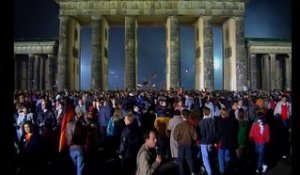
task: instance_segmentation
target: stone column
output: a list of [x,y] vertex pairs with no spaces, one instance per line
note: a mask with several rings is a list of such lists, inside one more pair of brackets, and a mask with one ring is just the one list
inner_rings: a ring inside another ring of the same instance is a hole
[[124,79],[125,83],[125,88],[131,89],[132,90],[136,89],[137,79],[137,32],[137,21],[135,17],[133,16],[126,16],[125,19],[125,75]]
[[270,90],[272,90],[277,89],[276,82],[276,70],[277,72],[276,65],[276,55],[274,54],[269,54],[270,56],[270,61],[269,59],[270,63]]
[[62,90],[66,88],[68,88],[68,63],[67,61],[69,57],[68,49],[69,39],[68,41],[69,35],[69,27],[70,17],[68,16],[60,16],[59,18],[60,22],[59,35],[59,41],[58,60],[58,71],[57,75],[58,85],[58,90]]
[[258,79],[257,70],[257,61],[256,54],[252,54],[251,56],[250,54],[250,82],[251,80],[250,84],[251,82],[250,86],[251,90],[257,90],[258,86],[257,83]]
[[262,89],[267,90],[271,89],[270,88],[270,68],[269,59],[269,55],[263,55],[262,58],[263,63],[262,66]]
[[46,89],[45,88],[45,58],[46,57],[42,56],[40,58],[40,75],[39,80],[40,78],[39,83],[39,88],[42,90]]
[[54,77],[53,62],[54,58],[52,54],[48,54],[48,56],[46,60],[44,61],[46,61],[45,66],[45,83],[46,81],[45,88],[47,90],[51,90],[53,87],[54,83],[54,79],[55,75]]
[[203,17],[199,17],[195,24],[195,50],[196,52],[195,57],[196,55],[195,62],[195,89],[198,90],[202,90],[205,88],[204,85],[204,67],[203,48],[203,41],[204,43],[203,34]]
[[204,67],[204,87],[208,89],[210,91],[214,90],[214,70],[213,51],[213,29],[211,24],[209,18],[204,18],[203,25],[203,49]]
[[235,22],[235,26],[236,44],[236,79],[237,77],[236,84],[236,89],[240,91],[241,90],[243,89],[243,86],[247,84],[247,60],[246,55],[245,38],[245,31],[244,17],[234,17]]
[[100,60],[101,52],[100,40],[101,41],[100,29],[101,16],[96,16],[98,17],[92,17],[91,28],[92,28],[92,32],[91,36],[92,40],[91,46],[92,50],[92,59],[91,64],[92,62],[91,68],[91,88],[94,89],[99,89],[101,86],[101,63],[101,58]]
[[33,86],[34,90],[38,90],[39,88],[39,80],[40,66],[40,62],[39,55],[34,55],[34,66],[33,81]]
[[235,28],[235,21],[232,17],[224,22],[222,26],[223,34],[223,58],[224,56],[223,63],[223,86],[224,90],[237,90],[236,87],[237,78],[236,75],[236,51],[236,44],[235,39],[236,41]]
[[[102,65],[101,71],[102,69],[101,76],[101,90],[106,91],[108,90],[108,62],[109,48],[109,27],[110,27],[108,22],[106,18],[104,17],[102,17],[101,22],[101,44],[100,42],[101,47],[100,48],[102,52],[101,53],[100,60],[101,58],[101,67]],[[137,47],[137,44],[136,45]],[[136,50],[137,52],[137,49]]]
[[19,80],[18,75],[18,63],[16,59],[16,54],[14,54],[14,88],[17,89],[19,88],[18,83],[18,78]]
[[224,89],[229,90],[236,90],[240,91],[243,90],[243,86],[247,84],[247,62],[245,42],[244,33],[244,17],[233,17],[223,22],[223,32],[224,60],[223,64],[224,66],[223,77]]
[[28,89],[33,89],[33,62],[34,58],[33,55],[29,54],[31,55],[28,55]]
[[291,86],[292,74],[291,75],[292,71],[292,59],[291,54],[287,55],[290,57],[285,58],[285,90],[291,91],[289,90],[291,90]]
[[180,87],[181,85],[181,80],[180,59],[180,27],[179,20],[177,16],[169,16],[167,19],[166,29],[167,31],[167,43],[166,41],[167,46],[167,50],[166,69],[166,89],[175,88],[173,89]]
[[28,88],[27,83],[28,79],[27,74],[28,73],[27,70],[27,59],[22,58],[21,65],[21,89],[26,89]]
[[282,72],[283,68],[282,70],[281,58],[278,58],[274,57],[276,58],[275,65],[276,69],[275,67],[276,73],[275,77],[276,85],[276,89],[278,89],[282,90],[283,86],[282,88]]

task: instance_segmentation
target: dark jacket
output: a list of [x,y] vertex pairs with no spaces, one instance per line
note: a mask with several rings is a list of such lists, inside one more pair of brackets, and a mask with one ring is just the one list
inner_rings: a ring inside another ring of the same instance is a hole
[[135,124],[133,123],[129,125],[128,125],[123,129],[121,137],[119,151],[119,155],[121,155],[126,158],[133,157],[135,157],[138,151],[140,145],[139,144],[138,136],[137,134],[137,130],[138,130]]
[[210,117],[208,118],[203,118],[200,122],[200,143],[203,144],[211,144],[215,143],[216,139],[216,129],[214,120]]
[[236,147],[237,145],[237,131],[235,126],[236,124],[233,118],[221,118],[218,123],[218,139],[217,143],[218,143],[220,148],[232,149]]

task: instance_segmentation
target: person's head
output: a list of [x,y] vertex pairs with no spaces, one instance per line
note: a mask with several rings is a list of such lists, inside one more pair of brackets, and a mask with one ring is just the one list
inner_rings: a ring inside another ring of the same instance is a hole
[[133,119],[133,115],[130,111],[125,117],[124,119],[125,125],[129,125],[129,124],[133,123],[134,117]]
[[22,93],[18,98],[20,103],[24,103],[25,99],[25,97]]
[[137,105],[133,105],[135,106],[133,107],[135,112],[139,112],[139,107]]
[[57,101],[56,104],[56,109],[58,110],[63,109],[63,102],[61,101]]
[[264,117],[265,113],[261,110],[258,110],[257,112],[257,116],[258,122],[263,121],[264,121]]
[[220,115],[222,118],[226,118],[229,117],[228,111],[224,108],[223,107],[220,111]]
[[176,109],[174,112],[174,116],[180,116],[181,114],[180,110]]
[[281,101],[285,103],[287,101],[287,97],[286,96],[282,96]]
[[27,108],[25,106],[21,105],[18,110],[19,115],[25,115],[27,112]]
[[154,130],[147,130],[144,135],[144,139],[145,141],[146,147],[151,148],[155,148],[157,142],[156,133]]
[[113,115],[114,119],[113,117],[114,120],[119,120],[122,116],[122,112],[121,108],[115,108]]
[[189,117],[190,111],[187,109],[183,109],[182,112],[182,117],[183,119],[187,119]]
[[239,108],[238,111],[238,119],[240,120],[244,120],[245,118],[245,112],[243,108]]
[[102,103],[98,98],[96,102],[96,107],[98,107],[98,108],[102,106]]
[[210,108],[206,107],[205,107],[204,106],[203,111],[204,116],[210,116],[210,111],[211,113]]
[[83,117],[84,115],[83,111],[79,109],[79,110],[74,111],[76,112],[75,120],[76,119],[77,120]]
[[238,109],[238,102],[236,101],[235,100],[232,104],[232,110],[234,110],[234,111]]
[[243,106],[243,99],[239,99],[238,102],[238,106]]
[[47,109],[47,104],[46,100],[43,99],[41,103],[41,106],[43,110]]
[[17,102],[15,106],[15,108],[17,112],[21,111],[22,104],[18,102]]
[[183,105],[182,100],[178,99],[177,104],[177,106],[182,106]]
[[96,107],[96,100],[95,98],[92,102],[93,107]]
[[83,99],[81,98],[78,99],[78,104],[81,105],[83,105]]
[[27,121],[23,124],[23,129],[24,133],[23,131],[24,134],[33,133],[33,126],[31,122]]

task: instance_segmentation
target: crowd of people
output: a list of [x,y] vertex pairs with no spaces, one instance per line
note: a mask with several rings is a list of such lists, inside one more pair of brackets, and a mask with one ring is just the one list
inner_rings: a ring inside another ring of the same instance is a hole
[[249,166],[255,174],[264,173],[280,159],[290,158],[292,152],[290,143],[292,115],[291,104],[291,92],[275,90],[271,91],[215,91],[197,90],[185,91],[179,89],[175,90],[101,91],[48,91],[16,90],[14,96],[14,111],[16,174],[40,174],[45,171],[54,172],[53,167],[56,167],[55,174],[74,174],[81,175],[98,174],[107,170],[111,174],[137,175],[172,174],[182,175],[187,174],[240,174],[249,159],[255,160],[255,165]]

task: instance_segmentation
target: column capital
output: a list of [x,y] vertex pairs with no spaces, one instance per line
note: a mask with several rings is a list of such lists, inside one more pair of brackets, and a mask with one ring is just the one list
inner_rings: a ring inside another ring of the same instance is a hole
[[270,57],[272,58],[276,57],[277,54],[271,53],[269,53]]
[[244,16],[233,16],[232,19],[237,20],[244,20]]
[[[204,15],[202,16],[198,16],[198,19],[204,19],[209,20],[213,17],[209,15]],[[173,16],[174,16],[174,15],[173,14]],[[177,16],[178,16],[178,15],[177,14]]]
[[266,58],[269,58],[269,54],[264,54],[263,53],[262,58],[268,59]]
[[35,54],[33,55],[35,59],[37,59],[41,56],[39,54]]
[[70,18],[70,16],[62,15],[61,15],[58,17],[61,22],[67,22]]
[[128,15],[126,16],[125,17],[125,21],[130,19],[135,20],[136,19],[136,15]]
[[103,15],[99,15],[95,16],[91,16],[91,18],[94,22],[95,21],[101,20],[102,16]]
[[34,57],[34,54],[28,54],[29,59],[30,58]]
[[54,54],[47,54],[48,58],[54,57]]

